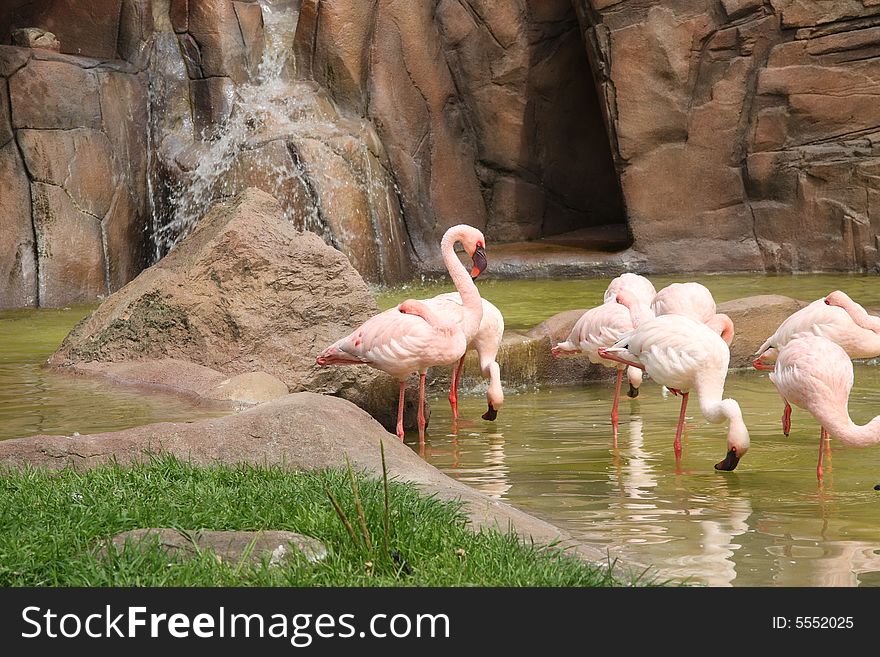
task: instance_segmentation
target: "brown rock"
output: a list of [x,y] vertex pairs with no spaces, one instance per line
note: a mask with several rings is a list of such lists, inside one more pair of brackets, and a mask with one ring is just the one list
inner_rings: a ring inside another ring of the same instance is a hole
[[11,124],[8,86],[5,79],[0,85],[0,146],[6,145],[14,137]]
[[[237,84],[245,83],[248,78],[247,53],[232,0],[200,0],[187,3],[188,31],[198,44],[201,55],[201,65],[206,77],[227,77]],[[179,29],[179,25],[174,28]]]
[[235,94],[235,86],[232,80],[226,77],[208,77],[210,78],[192,80],[191,85],[193,105],[193,118],[196,130],[199,134],[208,135],[231,115]]
[[364,283],[341,253],[325,245],[315,234],[298,232],[283,216],[277,201],[261,191],[250,189],[229,204],[219,205],[200,220],[197,228],[166,257],[115,294],[70,334],[50,361],[57,366],[71,366],[91,361],[116,362],[143,359],[180,359],[217,370],[230,376],[260,369],[280,379],[292,390],[311,390],[340,395],[353,400],[393,425],[398,390],[393,380],[365,367],[317,367],[314,359],[321,349],[378,311]]
[[145,267],[147,255],[144,231],[146,218],[138,210],[126,185],[119,185],[116,190],[111,205],[102,221],[102,226],[105,242],[110,292],[116,291],[134,278]]
[[54,185],[34,182],[31,186],[33,216],[39,272],[39,297],[41,307],[59,307],[71,304],[91,303],[97,298],[106,294],[105,265],[100,220],[79,210],[63,188]]
[[147,80],[144,75],[134,75],[108,71],[100,76],[99,81],[103,130],[109,140],[117,163],[123,164],[124,177],[139,209],[147,206],[147,132],[144,128],[149,120]]
[[327,555],[326,547],[318,540],[295,532],[266,530],[262,531],[234,531],[186,530],[166,528],[133,529],[113,536],[102,551],[106,553],[110,546],[119,552],[128,549],[148,551],[157,548],[173,557],[190,558],[205,550],[213,552],[219,560],[235,564],[248,563],[260,566],[265,560],[271,568],[294,562],[297,554],[310,562],[322,561]]
[[50,2],[37,2],[27,3],[18,8],[16,18],[19,25],[35,25],[56,35],[60,45],[61,52],[95,58],[112,59],[117,57],[117,40],[119,25],[121,0],[96,0],[92,2],[84,3],[79,0],[54,0]]
[[804,302],[780,295],[759,295],[729,301],[718,305],[717,312],[729,315],[733,321],[735,334],[731,349],[730,368],[751,367],[751,362],[759,346],[775,332],[779,325],[789,316],[807,304]]
[[527,336],[538,339],[547,337],[554,345],[567,339],[574,325],[588,309],[575,309],[562,312],[552,316],[528,331]]
[[54,51],[60,51],[60,44],[56,37],[53,33],[37,28],[21,28],[12,31],[12,43],[16,46],[28,48],[39,48]]
[[101,129],[101,116],[97,81],[93,72],[67,62],[31,60],[9,79],[13,124],[14,128],[92,128],[97,130]]
[[37,306],[37,277],[33,226],[31,222],[31,203],[28,179],[16,143],[10,140],[0,147],[0,218],[0,307]]
[[118,44],[119,56],[141,68],[145,68],[148,62],[151,37],[155,29],[151,0],[122,0],[120,11]]
[[244,44],[249,77],[253,78],[256,74],[261,60],[265,41],[262,12],[260,5],[256,3],[233,1],[234,9]]

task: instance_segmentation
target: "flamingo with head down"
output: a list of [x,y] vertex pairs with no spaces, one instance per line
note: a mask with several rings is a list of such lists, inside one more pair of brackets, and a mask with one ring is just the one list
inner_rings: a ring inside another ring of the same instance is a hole
[[[837,290],[813,302],[789,316],[758,349],[752,364],[758,370],[771,371],[781,349],[789,342],[795,338],[810,334],[822,336],[842,347],[851,359],[869,358],[880,356],[880,318],[870,314],[844,292]],[[791,427],[791,405],[786,402],[782,418],[784,436],[789,435]]]
[[[418,300],[407,300],[395,307],[372,317],[348,335],[326,348],[315,360],[318,365],[365,364],[394,376],[400,381],[398,409],[397,434],[403,440],[403,414],[406,380],[411,373],[418,372],[420,376],[418,411],[419,436],[423,442],[426,423],[423,410],[426,369],[432,366],[453,364],[458,361],[466,351],[470,335],[475,334],[482,318],[483,308],[480,296],[472,280],[486,268],[485,239],[479,230],[463,224],[449,228],[442,238],[441,247],[445,264],[462,300],[462,315],[461,323],[439,314],[428,305]],[[459,241],[472,259],[472,268],[469,272],[454,253],[454,246]]]
[[611,347],[598,349],[600,356],[623,364],[642,368],[657,382],[681,393],[682,401],[674,444],[676,460],[681,456],[681,438],[684,426],[686,409],[690,391],[696,389],[702,414],[710,423],[728,422],[727,453],[724,459],[715,465],[716,470],[733,470],[749,448],[750,440],[740,407],[734,399],[722,399],[730,356],[728,346],[716,332],[701,322],[683,315],[671,314],[657,317],[642,324],[632,332],[622,337]]
[[[475,334],[468,336],[468,350],[475,349],[479,358],[481,371],[484,377],[490,379],[487,394],[488,409],[481,417],[486,420],[494,421],[504,401],[504,397],[500,374],[500,367],[496,359],[503,338],[504,328],[504,319],[497,307],[486,299],[482,299],[483,313],[482,318]],[[463,320],[463,303],[459,293],[445,293],[423,301],[430,307],[443,316],[452,318],[462,326]],[[449,398],[454,420],[459,418],[457,393],[465,357],[464,354],[459,361],[457,367],[453,367]]]
[[[618,412],[620,392],[623,374],[626,369],[618,363],[601,355],[602,348],[611,346],[622,336],[653,316],[650,309],[631,293],[627,291],[618,292],[614,302],[604,304],[586,311],[575,324],[566,340],[553,347],[551,352],[554,357],[582,353],[586,354],[590,362],[617,369],[615,392],[611,415],[612,424],[616,437],[618,422]],[[641,370],[636,380],[630,379],[630,385],[637,387],[641,380]]]
[[791,339],[779,349],[776,362],[770,378],[785,401],[810,412],[821,425],[817,477],[821,481],[823,477],[823,456],[826,439],[832,436],[849,446],[864,447],[880,443],[880,416],[874,417],[868,424],[860,426],[854,423],[849,415],[848,402],[854,378],[853,367],[849,354],[838,344],[822,336],[805,333]]

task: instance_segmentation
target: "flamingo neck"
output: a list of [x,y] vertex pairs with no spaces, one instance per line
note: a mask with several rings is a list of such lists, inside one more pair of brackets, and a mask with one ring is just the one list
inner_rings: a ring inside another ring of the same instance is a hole
[[732,344],[734,335],[734,325],[732,320],[728,315],[721,313],[716,313],[706,324],[715,331],[719,333],[720,336],[729,347]]
[[850,299],[844,301],[839,301],[831,304],[843,309],[859,327],[872,331],[876,333],[880,333],[880,318],[869,314],[864,308]]
[[628,292],[621,292],[616,296],[616,301],[626,307],[629,311],[633,328],[638,328],[641,323],[648,321],[654,318],[654,313],[650,306],[646,305],[638,298],[635,295]]
[[461,231],[446,232],[441,242],[441,251],[444,262],[452,280],[461,298],[463,307],[462,318],[462,330],[469,340],[477,333],[482,316],[482,301],[479,293],[465,266],[460,261],[454,250],[454,244],[462,239]]
[[841,408],[833,409],[827,407],[814,409],[810,409],[824,428],[829,432],[832,437],[839,440],[845,444],[856,447],[864,447],[880,443],[880,416],[875,417],[865,425],[857,425],[849,416],[848,410],[845,406]]

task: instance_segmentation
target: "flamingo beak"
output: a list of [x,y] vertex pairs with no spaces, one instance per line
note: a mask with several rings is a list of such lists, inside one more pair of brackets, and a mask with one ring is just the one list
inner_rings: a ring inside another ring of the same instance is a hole
[[736,468],[740,458],[737,454],[736,448],[731,448],[727,453],[725,459],[714,465],[715,469],[721,471],[732,471]]
[[634,399],[638,397],[639,395],[639,389],[634,387],[631,382],[629,385],[629,391],[627,392],[627,396]]
[[773,371],[775,368],[765,363],[760,356],[752,360],[752,365],[756,370],[763,371]]
[[478,246],[475,251],[472,257],[472,261],[473,265],[470,273],[472,278],[475,279],[487,268],[487,260],[484,248],[482,246]]
[[489,404],[487,412],[482,415],[483,420],[493,421],[497,418],[497,411],[490,402]]

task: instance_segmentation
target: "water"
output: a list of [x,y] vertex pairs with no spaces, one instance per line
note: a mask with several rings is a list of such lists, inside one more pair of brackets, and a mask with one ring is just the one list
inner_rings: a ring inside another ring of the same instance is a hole
[[[588,308],[600,304],[609,281],[608,277],[593,279],[543,280],[477,280],[481,295],[499,307],[504,315],[506,328],[517,330],[531,328],[553,314],[576,308]],[[865,307],[880,307],[880,282],[877,277],[860,274],[762,275],[748,274],[698,275],[697,280],[709,288],[718,303],[742,297],[763,294],[781,294],[811,302],[835,289],[843,289]],[[422,282],[394,288],[378,288],[374,290],[381,310],[387,309],[407,298],[426,298],[445,292],[455,291],[454,286],[447,280]],[[674,282],[695,280],[694,275],[650,276],[657,289]],[[491,271],[491,251],[488,264]]]
[[69,375],[42,369],[41,365],[55,350],[72,327],[89,312],[89,307],[62,309],[33,309],[0,311],[0,440],[39,434],[71,435],[76,432],[83,434],[117,430],[162,421],[189,421],[216,416],[222,413],[199,408],[178,397],[169,395],[145,395],[130,389],[112,386],[98,379]]
[[[821,488],[815,477],[819,427],[808,413],[795,408],[791,437],[781,435],[782,403],[765,373],[747,371],[730,373],[725,394],[740,401],[753,445],[734,473],[717,473],[712,466],[724,457],[726,428],[705,423],[695,403],[690,406],[681,467],[677,470],[672,447],[680,401],[647,381],[639,399],[621,401],[619,445],[614,449],[609,417],[612,388],[606,382],[574,387],[540,387],[526,391],[509,391],[495,424],[480,420],[486,401],[480,390],[468,391],[459,399],[463,420],[454,432],[446,393],[431,399],[432,413],[427,442],[421,450],[414,435],[406,441],[428,461],[452,477],[564,527],[584,541],[609,548],[610,554],[653,566],[655,575],[715,586],[794,585],[880,585],[880,492],[872,490],[880,480],[880,448],[850,449],[832,440],[831,467]],[[500,307],[509,326],[525,328],[558,311],[599,302],[608,280],[582,281],[487,281],[480,284],[481,292]],[[839,287],[867,306],[880,305],[876,278],[854,275],[778,276],[721,275],[700,277],[720,301],[750,294],[780,293],[811,300]],[[880,411],[880,368],[858,363],[850,410],[855,422],[865,423]],[[383,308],[407,296],[424,297],[448,289],[448,285],[427,284],[381,292]],[[658,286],[688,277],[651,277]]]

